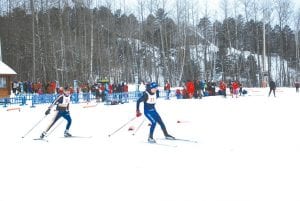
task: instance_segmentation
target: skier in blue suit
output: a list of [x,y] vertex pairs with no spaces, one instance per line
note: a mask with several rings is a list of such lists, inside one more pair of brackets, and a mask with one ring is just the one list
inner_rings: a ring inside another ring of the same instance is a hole
[[157,123],[159,124],[164,134],[165,138],[171,140],[175,140],[175,137],[171,136],[167,131],[166,127],[157,111],[156,112],[155,105],[157,97],[157,88],[158,86],[156,82],[153,82],[148,85],[147,84],[146,90],[141,97],[137,100],[136,109],[136,116],[139,117],[142,115],[139,108],[141,102],[144,102],[144,115],[148,118],[151,123],[150,131],[148,139],[149,144],[150,143],[156,143],[155,139],[153,139],[153,135],[156,124]]

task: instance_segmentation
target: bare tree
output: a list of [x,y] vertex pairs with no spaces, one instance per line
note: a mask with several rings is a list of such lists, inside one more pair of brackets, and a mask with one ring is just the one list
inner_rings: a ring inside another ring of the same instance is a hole
[[240,0],[241,4],[243,8],[246,22],[248,22],[251,17],[251,8],[253,7],[252,3],[253,5],[253,0]]
[[187,15],[186,5],[186,1],[177,0],[176,2],[177,24],[178,30],[177,28],[178,36],[179,36],[177,49],[178,55],[177,62],[179,66],[179,73],[178,80],[181,82],[183,79],[184,72],[184,68],[186,65],[187,37],[187,23],[186,19]]
[[35,4],[34,0],[30,0],[30,4],[32,19],[31,17],[32,21],[32,62],[33,60],[32,65],[33,68],[32,71],[33,80],[36,80],[36,62],[35,64],[36,58],[36,49],[35,51],[36,46],[35,33],[36,32],[35,29],[36,29],[35,26]]
[[90,63],[89,79],[90,83],[93,83],[94,79],[93,75],[94,71],[93,73],[93,68],[94,62],[93,64],[94,47],[94,22],[93,11],[92,4],[91,0],[87,0],[87,8],[89,8],[90,12],[90,22],[89,22],[91,27],[90,28],[90,58],[89,65]]
[[[268,68],[266,67],[271,65],[266,65],[266,62],[269,61],[268,56],[266,50],[266,34],[267,36],[266,29],[266,24],[270,24],[271,18],[271,17],[273,10],[271,2],[271,0],[265,0],[261,2],[262,17],[263,29],[263,39],[262,58],[262,64],[261,73],[262,71],[261,77],[263,82],[268,82],[268,78],[270,77],[271,68]],[[266,73],[266,69],[268,73],[267,75]]]
[[220,6],[224,14],[224,18],[226,21],[225,20],[226,24],[226,37],[228,41],[229,45],[229,50],[231,54],[231,49],[232,45],[230,31],[228,21],[227,19],[229,18],[229,13],[230,7],[229,0],[222,0]]
[[297,47],[295,47],[296,63],[296,74],[297,72],[296,77],[297,75],[296,79],[298,79],[300,67],[300,55],[299,51],[300,49],[299,44],[300,28],[300,10],[299,8],[296,14],[294,20],[295,18],[295,44],[296,42],[295,46]]
[[290,73],[286,72],[288,71],[287,66],[285,68],[285,63],[283,58],[284,52],[284,43],[285,41],[283,39],[283,27],[288,24],[289,21],[292,13],[291,6],[291,1],[289,0],[274,0],[275,6],[275,10],[277,14],[278,21],[280,30],[280,39],[279,43],[280,51],[280,65],[279,82],[280,86],[285,86],[289,84],[288,82],[289,78],[286,76]]

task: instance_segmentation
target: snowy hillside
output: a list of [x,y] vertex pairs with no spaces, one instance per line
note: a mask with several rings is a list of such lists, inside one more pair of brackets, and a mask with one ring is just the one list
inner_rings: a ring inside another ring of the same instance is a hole
[[[1,106],[0,111],[1,130],[0,139],[0,156],[1,160],[0,173],[0,201],[18,201],[22,200],[39,201],[63,200],[68,201],[118,201],[122,200],[139,201],[293,201],[299,201],[300,177],[300,141],[298,115],[300,96],[293,88],[278,88],[276,98],[267,96],[268,89],[249,89],[249,95],[237,98],[207,97],[201,99],[169,100],[159,99],[156,106],[170,133],[178,138],[197,141],[197,143],[185,141],[164,141],[160,126],[156,127],[154,136],[161,145],[147,144],[147,137],[149,130],[148,122],[143,116],[131,122],[118,132],[109,137],[108,136],[135,116],[135,102],[111,106],[95,103],[71,105],[70,109],[73,120],[70,132],[79,138],[63,139],[63,133],[66,122],[62,120],[48,138],[49,142],[32,140],[40,135],[52,118],[53,112],[23,139],[21,137],[43,117],[48,105],[40,105],[35,108],[28,106],[22,107],[20,111],[16,110],[9,111]],[[129,131],[130,126],[133,130]]]

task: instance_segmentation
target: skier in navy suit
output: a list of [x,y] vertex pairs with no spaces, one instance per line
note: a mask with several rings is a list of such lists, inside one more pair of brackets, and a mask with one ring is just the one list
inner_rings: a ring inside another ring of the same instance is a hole
[[52,108],[52,107],[56,105],[56,114],[52,122],[45,131],[41,134],[40,138],[43,139],[46,135],[47,137],[47,133],[56,122],[62,117],[67,120],[67,123],[66,128],[64,132],[64,137],[71,137],[73,136],[69,133],[69,129],[71,125],[72,121],[69,110],[70,99],[71,95],[70,94],[70,90],[68,89],[65,90],[61,87],[59,90],[60,94],[53,102],[48,108],[44,115],[49,115]]
[[174,140],[175,138],[169,134],[168,133],[166,127],[157,111],[156,112],[155,105],[157,97],[157,88],[158,86],[156,82],[153,82],[148,85],[147,84],[146,90],[141,97],[137,100],[136,109],[136,116],[139,117],[142,115],[139,108],[141,102],[144,102],[144,115],[148,118],[151,123],[150,131],[148,139],[149,144],[150,143],[156,143],[155,139],[153,139],[153,135],[156,124],[157,123],[159,124],[164,134],[165,138],[170,140]]

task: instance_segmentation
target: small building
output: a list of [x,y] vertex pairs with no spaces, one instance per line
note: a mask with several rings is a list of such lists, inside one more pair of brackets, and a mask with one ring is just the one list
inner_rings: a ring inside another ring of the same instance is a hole
[[6,97],[10,96],[11,93],[11,89],[12,77],[16,75],[17,73],[11,68],[0,60],[0,98]]
[[2,61],[1,41],[0,39],[0,98],[9,97],[11,93],[11,91],[12,85],[11,87],[12,80],[12,76],[14,76],[17,74],[14,70],[4,63]]

